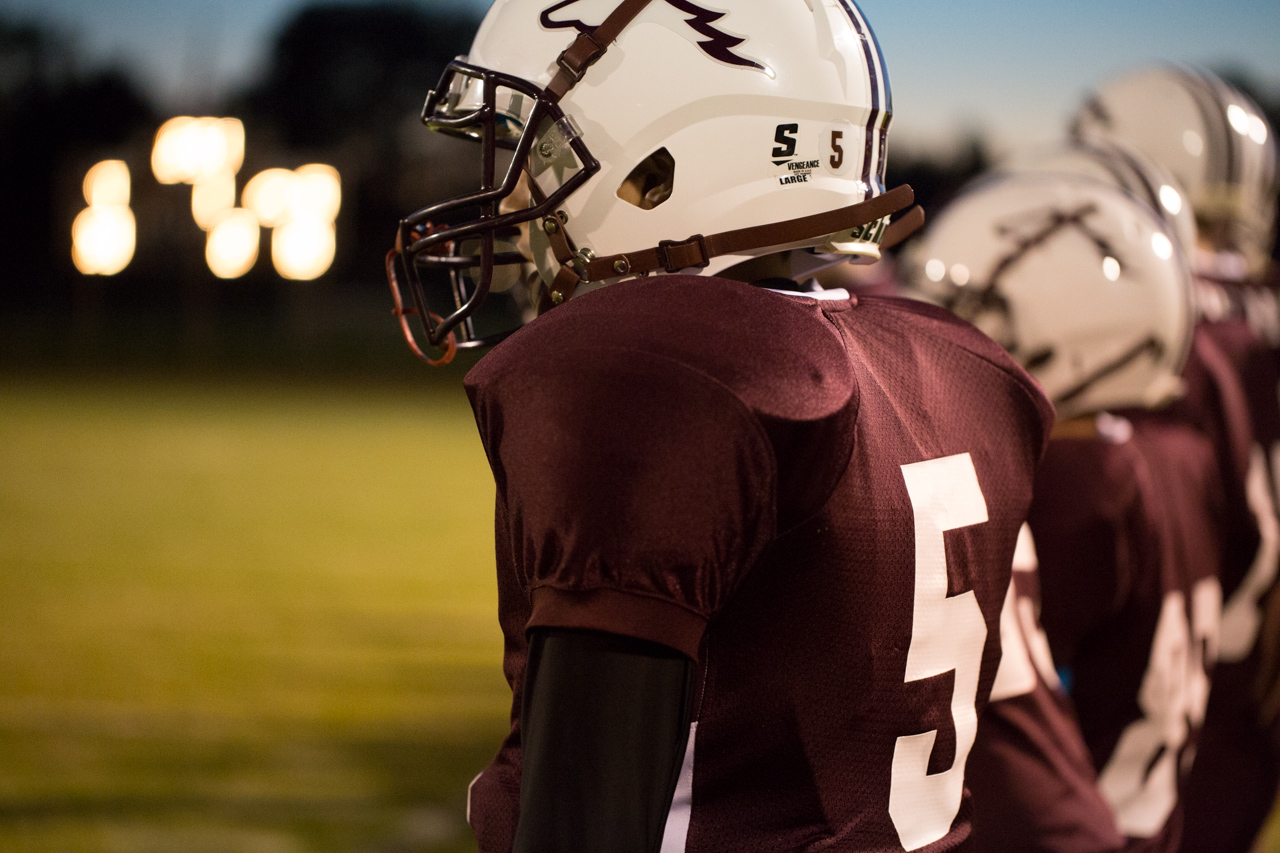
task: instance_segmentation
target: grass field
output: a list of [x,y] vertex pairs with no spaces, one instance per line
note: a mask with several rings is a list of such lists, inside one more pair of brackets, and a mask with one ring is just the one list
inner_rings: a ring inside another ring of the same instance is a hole
[[475,849],[463,817],[466,785],[492,755],[505,729],[508,695],[500,670],[501,638],[496,624],[491,535],[492,485],[462,389],[234,383],[9,379],[0,385],[0,850],[225,853],[320,851],[458,851]]

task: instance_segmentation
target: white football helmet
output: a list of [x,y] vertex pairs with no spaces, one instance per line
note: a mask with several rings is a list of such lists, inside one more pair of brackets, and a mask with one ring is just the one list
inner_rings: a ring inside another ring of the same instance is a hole
[[[423,120],[432,130],[473,138],[484,146],[485,162],[479,191],[424,208],[402,221],[388,267],[399,315],[419,313],[432,346],[492,344],[503,335],[477,332],[471,316],[490,292],[513,287],[523,252],[533,257],[536,310],[543,311],[581,290],[656,271],[714,274],[750,257],[796,248],[877,260],[881,246],[902,238],[921,217],[916,213],[888,227],[888,215],[911,204],[909,187],[886,192],[883,185],[891,97],[886,67],[875,36],[853,0],[791,0],[785,3],[730,0],[715,10],[690,0],[497,0],[482,23],[468,58],[451,64],[425,105]],[[420,271],[452,269],[452,304],[436,319],[421,288]],[[403,276],[412,286],[414,308],[401,304],[398,283]],[[527,223],[528,244],[517,252],[521,224]]]
[[1275,134],[1259,108],[1247,96],[1207,71],[1179,66],[1161,66],[1135,71],[1105,84],[1084,105],[1075,119],[1073,132],[1082,139],[1119,141],[1137,149],[1170,171],[1189,195],[1202,233],[1217,250],[1240,254],[1242,275],[1253,277],[1262,273],[1268,261],[1274,236],[1277,183]]
[[967,189],[939,215],[907,257],[905,277],[909,294],[941,305],[970,321],[1006,348],[1042,385],[1063,419],[1101,410],[1135,407],[1156,408],[1174,399],[1181,391],[1180,373],[1187,354],[1194,319],[1188,263],[1172,229],[1144,203],[1114,184],[1074,174],[1020,173],[993,176]]
[[1000,165],[999,171],[1011,173],[1034,172],[1084,176],[1115,185],[1145,203],[1162,218],[1177,238],[1186,256],[1191,259],[1195,250],[1197,233],[1195,217],[1190,203],[1176,178],[1166,169],[1140,152],[1122,143],[1104,141],[1094,142],[1075,140],[1062,145],[1023,153]]

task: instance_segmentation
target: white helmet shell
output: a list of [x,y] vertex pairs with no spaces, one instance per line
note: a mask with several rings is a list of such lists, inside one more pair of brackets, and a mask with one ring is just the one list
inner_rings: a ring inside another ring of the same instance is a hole
[[1226,233],[1216,248],[1242,254],[1248,275],[1259,275],[1268,260],[1274,235],[1277,183],[1275,134],[1259,108],[1247,96],[1207,71],[1179,66],[1162,66],[1138,70],[1104,84],[1080,111],[1075,121],[1075,134],[1086,140],[1116,140],[1137,149],[1170,171],[1186,191],[1202,227],[1217,226]]
[[[600,171],[564,202],[569,231],[578,247],[603,255],[827,211],[859,202],[882,192],[891,97],[885,64],[872,30],[853,1],[776,3],[726,2],[716,11],[689,0],[653,0],[622,32],[603,57],[559,103],[601,165]],[[467,62],[545,85],[554,77],[556,58],[583,29],[598,26],[619,0],[496,0],[478,32]],[[663,148],[675,163],[669,196],[647,209],[621,198],[618,191],[633,169]],[[558,267],[535,229],[533,249],[545,279]],[[711,275],[751,255],[724,255],[697,271]],[[876,251],[875,246],[836,238],[826,251]]]
[[1024,153],[1000,165],[999,171],[1011,173],[1033,172],[1082,176],[1112,184],[1128,192],[1156,212],[1174,233],[1188,258],[1192,257],[1196,246],[1197,229],[1191,204],[1177,179],[1166,169],[1140,152],[1122,143],[1075,140],[1055,147]]
[[1104,410],[1135,407],[1154,408],[1170,402],[1182,390],[1179,375],[1187,354],[1193,322],[1190,275],[1185,256],[1170,228],[1146,205],[1113,184],[1082,176],[1036,173],[998,175],[970,187],[937,217],[907,258],[906,277],[910,294],[947,307],[997,340],[1040,381],[1062,419]]

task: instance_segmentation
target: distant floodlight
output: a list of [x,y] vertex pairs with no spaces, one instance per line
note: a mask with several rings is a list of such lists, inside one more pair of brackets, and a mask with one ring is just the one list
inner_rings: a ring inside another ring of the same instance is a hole
[[192,192],[192,213],[197,226],[206,231],[212,228],[224,214],[234,208],[235,200],[235,177],[229,171],[207,177],[203,177],[194,184]]
[[334,223],[341,205],[341,189],[339,173],[332,166],[316,163],[302,166],[293,171],[278,168],[268,169],[254,176],[246,183],[242,196],[242,205],[255,214],[260,225],[272,229],[272,260],[277,271],[282,277],[298,280],[312,280],[328,270],[334,259],[336,242]]
[[331,221],[335,219],[340,208],[341,200],[340,180],[338,172],[331,166],[323,164],[307,164],[294,171],[295,178],[290,188],[289,203],[290,219],[313,218]]
[[113,275],[123,270],[130,262],[134,253],[136,237],[136,227],[133,214],[126,205],[96,205],[83,210],[75,219],[72,228],[72,257],[76,268],[84,275]]
[[952,265],[950,269],[950,276],[952,281],[958,286],[966,286],[970,280],[970,271],[967,266],[958,263]]
[[222,118],[210,120],[214,127],[215,132],[222,137],[223,159],[213,171],[229,171],[233,174],[237,174],[242,166],[245,148],[245,136],[243,124],[238,118]]
[[152,167],[157,180],[165,184],[197,182],[225,172],[236,174],[243,163],[244,149],[244,131],[242,121],[234,118],[196,118],[183,116],[167,120],[157,132],[152,154]]
[[933,282],[941,282],[946,274],[946,265],[942,260],[934,258],[926,262],[925,269],[925,274],[928,279]]
[[83,181],[83,191],[89,206],[75,218],[72,228],[72,261],[82,274],[113,275],[123,270],[130,262],[134,253],[136,241],[136,222],[128,205],[130,197],[130,178],[127,165],[121,160],[100,161],[89,169]]
[[331,265],[334,258],[336,242],[333,222],[317,218],[294,219],[274,229],[272,235],[272,258],[274,267],[282,277],[297,280],[312,280],[323,274]]
[[238,278],[248,272],[257,260],[260,239],[258,219],[252,212],[244,209],[233,209],[223,213],[208,232],[206,248],[206,261],[215,275],[224,279]]
[[170,119],[163,124],[156,133],[151,160],[153,173],[161,184],[174,184],[184,182],[193,170],[192,164],[187,161],[191,147],[187,141],[190,135],[187,131],[195,119],[185,116],[178,116]]
[[86,201],[90,206],[128,206],[130,199],[130,174],[127,166],[122,160],[106,160],[98,163],[89,169],[83,183],[83,190]]
[[1165,184],[1159,188],[1159,198],[1162,205],[1170,214],[1176,216],[1182,211],[1182,199],[1181,195],[1175,187]]
[[283,223],[288,218],[291,189],[295,176],[293,171],[280,168],[272,168],[259,173],[249,180],[242,193],[242,203],[244,207],[254,212],[263,227],[273,228]]

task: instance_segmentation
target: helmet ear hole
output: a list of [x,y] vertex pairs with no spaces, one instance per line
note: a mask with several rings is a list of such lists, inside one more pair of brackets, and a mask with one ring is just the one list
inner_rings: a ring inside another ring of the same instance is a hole
[[619,187],[616,193],[618,198],[643,210],[650,210],[660,205],[670,197],[673,189],[675,164],[674,159],[667,149],[663,147],[655,151],[634,167]]

